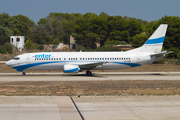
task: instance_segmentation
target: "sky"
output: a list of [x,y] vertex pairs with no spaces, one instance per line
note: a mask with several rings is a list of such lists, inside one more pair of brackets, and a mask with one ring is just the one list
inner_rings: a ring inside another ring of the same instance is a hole
[[46,18],[47,17],[49,13],[53,12],[66,13],[79,13],[84,14],[88,12],[95,13],[98,15],[102,12],[104,12],[110,15],[111,16],[116,16],[118,15],[132,17],[140,19],[149,21],[158,20],[165,16],[165,15],[170,16],[180,16],[180,0],[0,0],[0,13],[2,14],[3,12],[7,13],[11,16],[22,14],[28,17],[36,23],[42,18]]

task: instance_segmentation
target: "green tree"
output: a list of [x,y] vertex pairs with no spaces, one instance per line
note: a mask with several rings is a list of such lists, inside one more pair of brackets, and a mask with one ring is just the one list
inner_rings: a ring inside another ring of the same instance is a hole
[[38,49],[43,50],[44,48],[44,47],[41,43],[38,47]]
[[35,48],[35,44],[30,40],[26,40],[24,48],[25,47],[27,49],[34,49]]
[[136,34],[133,38],[132,46],[136,48],[137,47],[139,47],[143,45],[148,39],[147,35],[144,33],[145,34],[141,33],[140,34]]
[[80,50],[85,51],[86,51],[86,48],[80,45],[76,48],[76,51],[82,51]]
[[61,34],[59,38],[60,42],[62,42],[62,41],[66,44],[70,44],[70,37],[68,33],[65,33]]
[[0,53],[5,54],[12,54],[13,53],[13,49],[11,44],[6,42],[3,47],[3,45],[0,45]]
[[11,34],[12,35],[10,30],[6,27],[4,27],[0,26],[0,45],[4,45],[7,41],[8,43],[10,39]]
[[4,27],[8,27],[9,29],[13,31],[13,35],[19,35],[26,36],[28,33],[30,29],[28,28],[32,28],[35,24],[34,22],[27,17],[23,15],[15,15],[17,16],[7,17],[9,18],[5,20],[7,21],[3,24]]
[[4,46],[2,45],[0,45],[0,53],[2,54],[6,54],[6,51]]
[[180,51],[180,17],[170,16],[167,16],[163,17],[160,19],[158,24],[156,25],[159,26],[159,24],[168,24],[168,27],[165,39],[165,41],[164,45],[165,49],[169,49],[175,47],[179,49]]
[[12,54],[13,52],[13,48],[11,44],[7,42],[4,44],[4,46],[5,50],[9,53],[7,54]]
[[54,39],[53,42],[54,45],[58,45],[59,44],[59,40],[58,39]]
[[[142,31],[142,25],[139,21],[138,23],[138,20],[131,18],[128,23],[128,25],[129,37],[131,38],[137,34],[140,34]],[[132,42],[131,39],[130,42]]]
[[113,44],[105,44],[105,45],[96,49],[96,51],[120,51],[122,50],[116,47],[113,47]]
[[41,18],[38,22],[38,25],[43,25],[47,23],[49,21],[45,18]]

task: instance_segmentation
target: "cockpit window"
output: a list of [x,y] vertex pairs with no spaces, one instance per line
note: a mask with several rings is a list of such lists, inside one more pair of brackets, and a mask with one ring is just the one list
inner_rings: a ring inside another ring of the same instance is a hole
[[21,58],[17,57],[12,58],[15,60],[19,60]]

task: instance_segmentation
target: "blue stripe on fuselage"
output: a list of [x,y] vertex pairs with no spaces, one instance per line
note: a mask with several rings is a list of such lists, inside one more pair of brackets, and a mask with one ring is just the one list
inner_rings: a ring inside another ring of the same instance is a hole
[[153,39],[149,39],[148,42],[147,40],[145,44],[156,44],[163,43],[164,42],[164,38],[166,37],[161,37],[159,38]]
[[129,65],[127,66],[133,67],[142,66],[139,64],[135,63],[131,63],[119,62],[114,62],[112,63],[120,64]]

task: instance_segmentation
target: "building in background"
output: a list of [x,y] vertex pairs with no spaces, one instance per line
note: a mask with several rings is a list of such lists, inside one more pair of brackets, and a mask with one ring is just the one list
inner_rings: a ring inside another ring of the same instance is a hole
[[132,49],[132,45],[126,44],[128,45],[113,45],[113,47],[117,47],[123,50],[128,50]]
[[45,44],[43,45],[45,50],[60,50],[69,49],[69,44],[59,43],[58,45],[50,44],[49,45]]
[[13,49],[16,49],[21,52],[24,47],[25,39],[25,37],[23,36],[10,36],[10,42],[13,46]]
[[70,49],[76,49],[79,45],[77,43],[76,44],[74,39],[70,34]]

